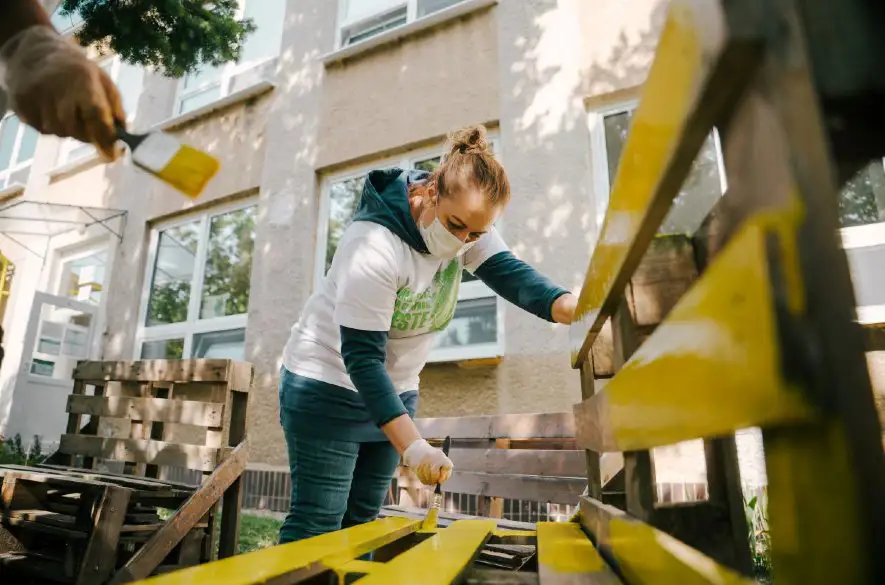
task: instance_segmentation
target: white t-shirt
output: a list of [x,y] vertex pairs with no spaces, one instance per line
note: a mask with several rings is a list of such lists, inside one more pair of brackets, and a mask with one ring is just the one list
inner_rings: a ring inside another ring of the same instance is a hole
[[346,370],[341,354],[340,326],[369,331],[388,331],[386,369],[397,392],[417,390],[420,376],[437,333],[448,325],[455,311],[462,268],[472,272],[491,256],[506,250],[507,246],[493,228],[462,256],[449,262],[418,252],[384,226],[367,221],[355,221],[345,231],[338,245],[330,269],[308,301],[299,320],[293,327],[283,355],[284,366],[293,373],[356,391]]

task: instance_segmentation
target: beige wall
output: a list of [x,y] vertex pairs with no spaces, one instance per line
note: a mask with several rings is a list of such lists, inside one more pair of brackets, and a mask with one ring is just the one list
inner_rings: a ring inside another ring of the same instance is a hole
[[328,68],[324,78],[321,105],[317,168],[322,168],[356,158],[397,148],[446,134],[462,125],[498,120],[498,76],[495,10],[486,10],[409,39],[403,43],[380,49]]

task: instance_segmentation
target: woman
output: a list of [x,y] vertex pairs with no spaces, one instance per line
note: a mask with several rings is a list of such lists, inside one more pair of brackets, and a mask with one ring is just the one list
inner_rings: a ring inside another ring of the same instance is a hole
[[416,411],[419,378],[437,333],[448,325],[455,311],[462,267],[472,272],[504,298],[543,319],[570,324],[576,305],[576,296],[556,286],[510,253],[493,226],[510,199],[510,186],[503,169],[490,152],[482,125],[460,130],[450,137],[451,149],[437,172],[380,170],[369,172],[353,223],[345,230],[326,276],[308,302],[286,345],[280,383],[281,422],[287,441],[292,483],[291,508],[279,535],[282,544],[370,521],[377,516],[401,456],[425,485],[443,483],[452,474],[452,461],[421,438],[412,420]]

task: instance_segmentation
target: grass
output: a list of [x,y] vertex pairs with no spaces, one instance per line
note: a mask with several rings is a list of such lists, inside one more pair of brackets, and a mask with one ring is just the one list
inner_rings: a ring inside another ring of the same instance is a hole
[[243,514],[241,517],[241,525],[239,543],[239,553],[250,552],[275,545],[277,541],[282,521],[271,517]]

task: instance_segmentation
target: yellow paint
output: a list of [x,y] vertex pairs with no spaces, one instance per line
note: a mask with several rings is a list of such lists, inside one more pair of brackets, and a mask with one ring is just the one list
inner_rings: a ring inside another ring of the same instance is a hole
[[217,173],[220,167],[219,161],[210,155],[186,145],[181,145],[177,153],[157,175],[161,179],[191,198],[197,198],[208,183]]
[[439,510],[439,506],[431,506],[424,520],[423,521],[421,529],[425,531],[428,530],[433,530],[437,528]]
[[359,585],[391,585],[395,584],[424,585],[450,585],[464,571],[494,530],[496,525],[494,520],[462,520],[455,522],[409,550],[399,555],[359,581]]
[[778,583],[870,583],[868,572],[870,559],[863,553],[867,549],[862,541],[863,505],[856,500],[856,475],[850,462],[844,429],[836,421],[805,428],[791,428],[768,431],[764,434],[769,503],[768,510],[773,559]]
[[743,577],[676,539],[643,523],[622,517],[610,519],[608,530],[608,539],[605,544],[610,547],[627,582],[632,584],[677,585],[755,585],[755,581]]
[[333,567],[372,551],[411,533],[419,528],[421,520],[391,517],[380,519],[370,523],[296,542],[268,548],[145,580],[140,583],[159,585],[251,585],[261,583],[309,567]]
[[614,183],[607,212],[580,295],[574,323],[570,327],[573,367],[579,367],[607,317],[601,311],[606,299],[622,292],[613,288],[615,276],[621,271],[629,250],[633,247],[645,214],[654,200],[659,183],[681,139],[682,133],[712,59],[721,46],[722,39],[697,26],[692,2],[675,0],[671,4],[652,67],[643,89],[642,99],[634,117]]
[[380,563],[362,560],[351,560],[340,564],[332,564],[332,568],[338,577],[338,583],[343,584],[348,575],[361,574],[367,575],[379,567],[384,565]]
[[537,522],[537,550],[539,566],[544,568],[556,574],[585,574],[596,573],[604,570],[606,566],[595,547],[577,523]]
[[493,536],[501,538],[515,537],[522,538],[528,538],[536,536],[536,531],[532,531],[511,529],[497,529],[493,531]]
[[[758,215],[745,223],[696,284],[679,302],[664,322],[638,350],[601,392],[575,408],[599,414],[607,424],[598,445],[583,445],[603,452],[646,449],[700,437],[715,436],[743,428],[778,423],[813,421],[818,414],[800,390],[784,379],[781,369],[781,353],[766,256],[765,236],[775,230],[792,240],[795,228],[795,213]],[[796,271],[798,267],[787,265],[786,271]],[[796,259],[786,255],[783,262]]]

